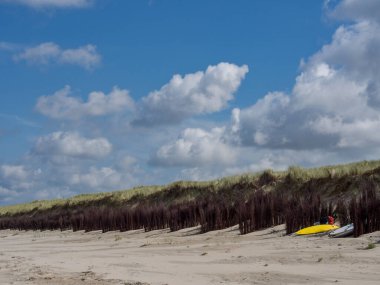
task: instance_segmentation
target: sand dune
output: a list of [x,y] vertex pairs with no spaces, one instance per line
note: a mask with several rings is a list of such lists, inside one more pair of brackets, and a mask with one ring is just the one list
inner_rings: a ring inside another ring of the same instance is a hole
[[380,239],[380,231],[357,238],[331,239],[326,236],[302,237],[284,236],[284,226],[280,226],[242,236],[236,227],[197,235],[199,229],[193,228],[171,233],[167,230],[147,232],[141,231],[99,233],[101,232],[36,232],[0,231],[0,284],[135,284],[168,285],[182,284],[186,285],[219,284],[328,284],[334,283],[349,284],[378,284],[380,277],[380,244],[373,249],[363,250],[371,243],[378,243]]

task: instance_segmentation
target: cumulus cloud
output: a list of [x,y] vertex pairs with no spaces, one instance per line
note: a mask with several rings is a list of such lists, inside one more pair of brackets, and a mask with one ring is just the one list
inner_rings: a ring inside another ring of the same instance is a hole
[[15,191],[10,190],[1,186],[0,187],[0,200],[1,202],[4,198],[8,198],[10,196],[17,196],[17,192]]
[[[307,60],[302,62],[301,71],[290,94],[282,92],[270,92],[251,106],[244,108],[235,108],[232,112],[230,125],[218,132],[217,136],[204,131],[199,131],[202,135],[185,131],[181,135],[178,140],[163,145],[155,154],[153,161],[160,165],[192,167],[183,171],[186,175],[200,177],[211,169],[202,166],[220,163],[221,153],[228,153],[232,148],[239,162],[242,158],[240,152],[242,147],[260,155],[250,157],[254,163],[247,161],[240,166],[229,165],[230,172],[245,170],[250,171],[278,165],[284,166],[299,163],[304,165],[323,164],[315,157],[321,157],[327,162],[348,161],[358,159],[376,158],[380,141],[380,84],[380,25],[373,18],[369,10],[376,3],[369,1],[341,1],[336,11],[350,10],[353,23],[340,26],[334,34],[331,43],[324,46]],[[281,161],[267,157],[267,153],[277,153],[276,157],[281,156],[281,151],[290,154]],[[201,154],[211,145],[217,147],[207,151],[212,154],[208,156]],[[364,9],[352,8],[360,2]],[[294,160],[293,156],[302,156],[304,160]],[[219,145],[224,150],[218,153]]]
[[112,151],[112,146],[110,142],[105,138],[100,137],[98,138],[90,139],[82,137],[81,135],[75,132],[63,132],[55,132],[48,135],[43,136],[37,139],[36,143],[33,149],[33,153],[40,155],[55,156],[59,156],[77,158],[99,159],[107,156]]
[[[380,2],[377,0],[341,0],[336,7],[329,11],[330,16],[338,19],[361,20],[369,20],[367,19],[373,20],[380,21],[380,15],[378,11],[380,10]],[[327,7],[329,7],[331,0],[326,1]]]
[[16,191],[5,188],[0,185],[0,202],[6,203],[11,201],[18,196],[19,196],[19,193]]
[[216,112],[225,108],[229,101],[233,99],[233,94],[237,90],[248,71],[247,65],[238,66],[234,64],[226,63],[220,63],[215,66],[209,66],[205,71],[201,71],[183,76],[179,75],[174,75],[168,84],[164,85],[160,90],[153,91],[146,97],[142,99],[140,114],[134,123],[139,125],[152,126],[162,124],[175,124],[185,119],[195,115],[206,114]]
[[179,174],[176,178],[176,180],[183,181],[201,181],[214,180],[221,177],[221,171],[217,172],[212,169],[207,168],[203,167],[190,167],[192,168],[187,168],[181,169],[180,173]]
[[115,170],[109,167],[103,167],[99,169],[91,166],[89,172],[80,174],[73,174],[69,182],[74,185],[82,185],[87,187],[96,188],[106,188],[115,187],[119,186],[122,179],[121,174]]
[[132,170],[136,168],[136,165],[138,161],[135,157],[128,155],[122,156],[117,165],[118,167],[118,168],[124,171],[128,171],[132,169]]
[[[31,171],[24,165],[19,164],[15,165],[4,164],[0,166],[0,186],[2,194],[4,195],[8,193],[10,197],[15,197],[24,191],[32,189],[33,185],[33,178],[36,174]],[[1,197],[1,192],[0,195]]]
[[151,160],[152,164],[166,166],[191,166],[217,164],[227,165],[235,162],[236,156],[236,151],[224,142],[223,136],[225,131],[224,128],[215,128],[208,132],[202,129],[189,128],[184,130],[177,140],[175,142],[169,143],[159,148]]
[[0,168],[0,173],[2,178],[5,179],[10,179],[25,180],[28,176],[28,174],[23,165],[1,165]]
[[239,137],[240,142],[244,145],[262,146],[268,148],[299,149],[312,149],[316,148],[325,149],[364,147],[374,147],[379,141],[377,135],[380,124],[379,110],[380,104],[380,31],[380,25],[372,21],[360,21],[353,24],[338,27],[330,44],[323,46],[321,50],[309,58],[307,62],[303,64],[301,73],[296,79],[295,85],[290,95],[278,92],[268,94],[251,107],[235,110],[232,115],[232,123],[231,132]]
[[79,98],[70,96],[71,92],[70,86],[67,86],[62,89],[49,96],[43,96],[38,99],[36,106],[36,110],[45,116],[56,119],[62,119],[75,120],[85,116],[99,116],[112,114],[128,110],[132,110],[134,107],[134,103],[127,90],[121,89],[115,86],[109,94],[98,91],[91,92],[88,96],[88,100],[84,102]]
[[334,134],[338,135],[339,139],[336,146],[340,148],[354,148],[375,147],[380,144],[380,116],[375,119],[369,119],[367,118],[354,120],[349,122],[345,122],[342,117],[322,117],[311,123],[310,127],[317,132],[323,134]]
[[24,5],[35,8],[81,8],[90,6],[92,4],[93,0],[0,0],[0,3],[8,3]]
[[[271,169],[279,171],[286,170],[289,165],[302,165],[308,167],[312,166],[314,167],[342,162],[342,158],[340,153],[327,150],[323,151],[317,150],[308,150],[272,149],[268,149],[260,147],[244,147],[234,146],[233,149],[234,149],[236,158],[235,163],[228,165],[221,165],[217,164],[211,165],[200,165],[181,168],[175,179],[180,180],[207,180],[234,175],[262,171],[266,169]],[[347,161],[351,161],[352,157],[346,157]],[[367,157],[363,157],[362,159],[367,159]],[[172,171],[170,168],[168,171]]]
[[[0,165],[0,204],[18,203],[38,199],[48,199],[69,197],[77,194],[109,191],[113,191],[119,189],[127,189],[141,183],[136,175],[137,169],[133,157],[121,156],[121,160],[125,163],[124,169],[117,164],[107,164],[111,161],[106,159],[97,161],[82,159],[85,154],[80,150],[71,151],[70,149],[60,150],[59,155],[66,155],[69,159],[70,163],[64,165],[55,163],[55,158],[56,154],[48,155],[34,153],[23,160],[24,165]],[[142,171],[138,170],[138,174],[142,176]]]
[[44,65],[57,64],[76,65],[84,68],[89,70],[99,65],[101,61],[101,55],[96,51],[96,46],[92,45],[87,45],[79,47],[75,49],[63,49],[55,43],[50,42],[46,42],[33,47],[26,48],[21,52],[14,55],[13,58],[16,61],[24,61],[32,65]]
[[[17,185],[24,185],[24,189],[32,189],[24,182],[32,179],[35,189],[41,189],[36,195],[47,198],[84,192],[113,190],[151,181],[155,183],[171,181],[175,179],[208,179],[245,172],[258,171],[268,168],[285,169],[290,165],[317,166],[366,159],[377,159],[380,155],[380,76],[380,25],[377,19],[377,1],[341,0],[331,13],[336,18],[352,20],[338,27],[331,41],[301,64],[300,71],[290,92],[270,92],[251,106],[232,109],[231,122],[224,127],[212,128],[197,128],[196,121],[186,121],[187,126],[174,141],[165,141],[172,129],[160,128],[161,133],[155,129],[133,131],[125,144],[141,143],[141,137],[145,138],[143,146],[131,146],[111,155],[112,145],[106,138],[85,138],[77,133],[59,132],[44,136],[37,140],[33,152],[32,159],[59,157],[68,157],[76,162],[63,166],[52,163],[44,163],[40,174],[30,171],[41,166],[40,161],[30,161],[30,166],[8,165],[0,167],[0,193],[10,197]],[[142,100],[135,124],[154,125],[174,124],[194,116],[220,111],[227,106],[248,71],[248,67],[222,63],[206,70],[182,76],[176,75],[165,85]],[[99,92],[85,100],[71,96],[71,88],[67,87],[50,96],[40,97],[36,107],[39,112],[51,118],[63,119],[105,115],[133,109],[133,103],[126,90],[117,90],[118,96]],[[127,155],[132,149],[152,148],[159,145],[150,158],[150,164],[143,168],[150,172],[141,174],[137,166],[148,156],[143,154],[137,158]],[[54,47],[50,52],[51,57],[55,57]],[[95,158],[96,162],[82,158]],[[116,163],[109,162],[117,156]],[[215,123],[207,122],[214,127]]]

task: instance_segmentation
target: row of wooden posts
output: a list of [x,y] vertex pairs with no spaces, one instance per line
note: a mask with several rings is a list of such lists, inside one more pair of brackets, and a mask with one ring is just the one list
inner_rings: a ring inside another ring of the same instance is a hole
[[380,230],[380,200],[376,195],[376,191],[372,186],[367,189],[363,190],[359,197],[352,197],[349,201],[340,200],[336,203],[324,203],[319,196],[311,193],[286,197],[278,193],[268,192],[257,190],[248,198],[231,201],[214,194],[192,201],[179,203],[168,206],[162,203],[152,204],[141,204],[133,207],[121,206],[106,206],[78,207],[74,209],[65,208],[30,214],[0,217],[0,229],[35,230],[56,230],[93,231],[100,230],[104,232],[111,231],[126,231],[142,229],[148,231],[168,228],[173,231],[191,227],[200,226],[200,233],[228,228],[235,225],[239,225],[240,234],[244,234],[286,223],[286,233],[290,234],[304,227],[312,225],[322,217],[336,213],[342,226],[353,221],[356,236],[375,231]]

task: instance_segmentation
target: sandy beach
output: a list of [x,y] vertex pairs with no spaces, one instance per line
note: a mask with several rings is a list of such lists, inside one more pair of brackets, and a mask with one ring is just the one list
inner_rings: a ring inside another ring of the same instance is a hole
[[103,233],[99,232],[84,233],[68,231],[64,232],[54,231],[38,232],[0,231],[0,284],[140,284],[160,285],[191,284],[328,284],[334,283],[349,284],[377,284],[380,279],[380,244],[372,249],[364,249],[371,243],[379,244],[380,238],[380,231],[357,238],[332,239],[325,236],[302,237],[284,236],[284,225],[241,236],[236,226],[225,230],[198,234],[199,228],[186,229],[176,232],[165,230],[148,232],[140,231]]

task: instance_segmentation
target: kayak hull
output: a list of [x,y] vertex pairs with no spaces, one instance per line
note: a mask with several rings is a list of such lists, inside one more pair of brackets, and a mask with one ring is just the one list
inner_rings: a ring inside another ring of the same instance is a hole
[[324,224],[322,225],[315,225],[310,227],[304,228],[296,232],[297,235],[308,235],[322,233],[327,232],[338,229],[339,227],[335,225]]
[[338,229],[334,230],[328,234],[330,235],[329,236],[334,238],[345,237],[353,234],[354,230],[354,226],[353,224],[349,224],[345,226]]

